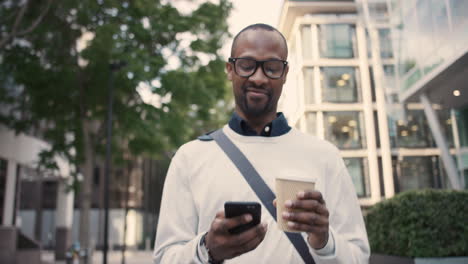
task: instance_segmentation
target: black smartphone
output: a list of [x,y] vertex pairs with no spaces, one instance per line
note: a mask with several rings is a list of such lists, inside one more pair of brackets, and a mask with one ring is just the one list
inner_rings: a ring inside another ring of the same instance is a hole
[[225,214],[226,218],[230,218],[246,214],[252,214],[252,221],[246,224],[240,225],[229,230],[228,229],[229,233],[234,234],[238,234],[243,232],[259,224],[261,220],[261,207],[260,203],[256,202],[234,202],[230,201],[224,203]]

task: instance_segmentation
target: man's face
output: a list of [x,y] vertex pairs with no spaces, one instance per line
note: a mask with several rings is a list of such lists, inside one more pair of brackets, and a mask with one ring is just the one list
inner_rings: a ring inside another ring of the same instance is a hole
[[[227,63],[226,67],[229,80],[232,82],[236,105],[236,110],[247,117],[265,117],[271,113],[276,113],[277,106],[288,71],[288,66],[286,66],[284,73],[280,79],[273,79],[266,77],[260,65],[253,75],[247,78],[242,77],[236,74],[233,63]],[[233,58],[249,58],[259,61],[275,59],[278,60],[287,60],[287,50],[280,35],[274,31],[259,30],[248,30],[242,33],[239,37],[232,55]]]

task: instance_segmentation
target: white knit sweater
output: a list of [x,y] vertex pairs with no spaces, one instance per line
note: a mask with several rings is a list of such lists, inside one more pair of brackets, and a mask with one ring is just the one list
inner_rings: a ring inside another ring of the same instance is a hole
[[[200,238],[209,228],[217,212],[223,210],[224,201],[256,201],[261,202],[232,162],[214,141],[205,141],[195,140],[184,145],[178,150],[171,163],[165,182],[155,244],[154,263],[173,264],[203,263],[198,254]],[[243,136],[236,133],[226,125],[223,129],[224,133],[233,141],[249,160],[272,190],[277,176],[292,175],[316,179],[316,189],[322,193],[330,214],[330,230],[334,244],[334,252],[324,256],[309,248],[317,264],[340,263],[347,264],[367,263],[370,252],[364,223],[353,184],[338,151],[332,144],[294,129],[284,135],[276,137]],[[262,205],[262,221],[268,222],[268,230],[264,240],[256,249],[233,259],[225,261],[226,264],[265,263],[273,264],[294,263],[303,263],[301,258],[282,231],[277,228],[276,222]]]

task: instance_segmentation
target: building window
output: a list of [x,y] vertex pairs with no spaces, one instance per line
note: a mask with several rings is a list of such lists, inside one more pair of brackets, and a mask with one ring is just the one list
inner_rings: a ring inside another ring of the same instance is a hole
[[387,22],[389,18],[389,14],[387,4],[385,1],[371,1],[367,3],[369,8],[369,13],[371,20],[377,23],[383,23]]
[[[416,148],[427,148],[436,147],[434,139],[423,110],[409,110],[406,116],[407,122],[400,120],[396,121],[396,141],[397,147]],[[449,147],[454,147],[452,130],[452,126],[450,116],[447,110],[437,111],[438,118],[442,132]]]
[[449,32],[450,34],[449,27],[450,29],[447,8],[445,1],[432,0],[431,4],[431,8],[433,15],[435,42],[436,47],[439,47],[449,39]]
[[310,113],[306,113],[305,117],[306,119],[306,129],[307,133],[308,133],[315,136],[316,134],[317,129],[316,122],[316,113],[312,112],[308,112]]
[[370,192],[369,175],[367,165],[367,159],[359,158],[344,158],[345,163],[348,171],[352,179],[357,194],[359,198],[370,197]]
[[377,148],[380,148],[381,146],[380,137],[380,133],[379,122],[378,113],[377,111],[373,111],[374,122],[375,134],[376,140],[376,144]]
[[407,112],[406,118],[406,122],[403,120],[396,120],[396,129],[397,127],[396,136],[396,142],[398,147],[415,148],[427,148],[433,146],[432,134],[427,123],[423,110],[412,110]]
[[361,124],[363,124],[362,117],[362,113],[358,112],[349,111],[343,112],[324,112],[324,118],[325,138],[334,144],[341,149],[356,149],[365,148],[366,146],[364,138],[364,130]]
[[314,82],[313,84],[314,78],[313,79],[314,73],[314,69],[312,68],[305,68],[303,74],[304,72],[304,95],[305,103],[308,104],[313,104],[315,103]]
[[466,36],[466,25],[468,22],[468,1],[464,0],[449,0],[450,2],[450,8],[452,20],[452,24],[455,30],[453,31],[457,31],[460,29],[465,32],[464,36],[465,34]]
[[401,27],[401,37],[400,35],[401,43],[398,44],[401,48],[401,55],[400,64],[401,76],[403,76],[402,85],[402,90],[406,90],[419,80],[421,77],[421,72],[417,66],[418,63],[417,60],[420,56],[421,43],[425,43],[424,42],[421,37],[421,34],[418,29],[418,24],[416,10],[415,8],[410,8],[403,18],[403,23]]
[[[441,110],[436,112],[437,113],[437,117],[445,140],[448,145],[448,147],[452,148],[456,145],[454,145],[454,141],[452,123],[451,115],[449,110]],[[434,145],[435,147],[435,142]]]
[[322,98],[324,102],[339,103],[352,103],[361,101],[360,92],[357,75],[358,70],[353,67],[322,67],[321,70]]
[[366,34],[366,41],[367,51],[367,55],[369,59],[372,58],[372,44],[369,32],[366,28],[365,32]]
[[371,88],[371,92],[372,102],[376,102],[376,87],[375,83],[374,72],[373,67],[369,67],[369,73]]
[[356,57],[356,47],[355,26],[348,24],[327,24],[323,25],[319,25],[319,38],[320,56],[323,58],[352,58]]
[[384,74],[384,78],[385,88],[390,91],[397,91],[396,86],[395,72],[395,68],[394,65],[384,65],[383,68]]
[[457,122],[458,131],[460,144],[461,147],[468,147],[468,106],[467,108],[459,110],[456,111],[455,114]]
[[391,32],[389,28],[382,28],[378,30],[380,49],[380,53],[382,58],[392,58],[393,56],[393,52],[391,36]]
[[417,9],[419,21],[419,30],[418,35],[419,39],[423,45],[419,45],[420,58],[419,62],[424,74],[428,73],[434,68],[433,63],[433,59],[435,52],[436,47],[435,42],[437,37],[434,36],[434,32],[432,12],[433,5],[429,1],[425,0],[423,1],[419,0],[417,4]]
[[304,60],[312,59],[312,42],[311,29],[310,25],[306,25],[308,26],[302,26],[301,29],[301,37],[302,43],[301,41],[302,47],[302,55]]
[[397,189],[398,192],[415,189],[430,188],[436,188],[440,187],[440,169],[438,159],[437,157],[433,156],[418,157],[418,156],[408,156],[399,161],[400,172],[398,176]]

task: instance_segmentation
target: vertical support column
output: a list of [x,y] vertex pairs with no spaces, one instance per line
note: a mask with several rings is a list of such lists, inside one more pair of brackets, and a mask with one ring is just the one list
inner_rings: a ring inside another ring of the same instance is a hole
[[300,130],[303,132],[305,131],[304,120],[306,109],[305,95],[306,89],[310,89],[310,87],[305,87],[305,83],[303,75],[304,69],[305,68],[304,63],[304,58],[302,46],[303,33],[302,32],[302,23],[298,19],[293,28],[296,32],[293,36],[295,38],[294,42],[295,46],[294,47],[296,51],[296,58],[295,58],[297,65],[297,69],[300,75],[298,84],[299,88],[299,92],[298,96],[300,99],[300,106],[301,104],[300,111],[300,116],[296,124],[299,123]]
[[6,181],[4,202],[3,213],[3,219],[2,226],[0,226],[0,263],[10,264],[14,264],[16,255],[17,235],[17,230],[15,226],[14,220],[15,208],[16,190],[17,178],[17,162],[8,159],[7,168],[7,174]]
[[15,226],[14,220],[15,208],[16,189],[17,179],[17,163],[12,160],[8,160],[7,169],[7,173],[5,193],[4,203],[3,220],[3,226],[7,226],[10,227]]
[[367,52],[365,31],[361,24],[356,24],[356,31],[358,43],[359,66],[360,72],[361,86],[363,106],[364,121],[366,136],[369,170],[370,178],[371,198],[373,202],[377,202],[381,200],[380,182],[377,153],[377,152],[374,117],[373,110],[372,95],[370,82],[369,69],[368,71],[369,66],[367,62]]
[[59,181],[57,193],[57,200],[56,217],[55,221],[56,223],[56,227],[55,260],[64,260],[66,251],[71,245],[72,227],[74,204],[74,194],[73,190],[67,190],[67,179]]
[[[321,82],[321,77],[320,68],[316,66],[314,66],[314,76],[313,81],[314,91],[315,101],[317,105],[318,105],[322,104],[322,100],[321,89],[322,91]],[[325,131],[324,124],[323,111],[317,111],[316,114],[316,135],[321,139],[325,139]]]
[[454,109],[451,109],[450,114],[451,122],[452,126],[452,130],[455,148],[456,150],[458,171],[460,176],[460,180],[461,188],[465,188],[466,184],[465,182],[465,178],[463,174],[462,163],[461,147],[460,142],[460,138],[456,116],[455,111]]
[[371,41],[372,59],[374,78],[377,108],[378,124],[379,130],[382,160],[382,167],[384,184],[385,196],[387,198],[393,197],[395,192],[393,173],[391,158],[391,151],[388,121],[385,98],[384,84],[383,82],[384,78],[383,67],[380,55],[380,43],[377,30],[372,27],[369,30],[369,34]]
[[437,118],[436,114],[434,110],[431,106],[430,102],[426,94],[420,94],[420,100],[424,107],[424,111],[430,128],[435,140],[436,144],[440,151],[442,160],[451,185],[453,189],[458,190],[462,189],[456,165],[452,157],[451,157],[447,143],[443,136],[440,125]]

